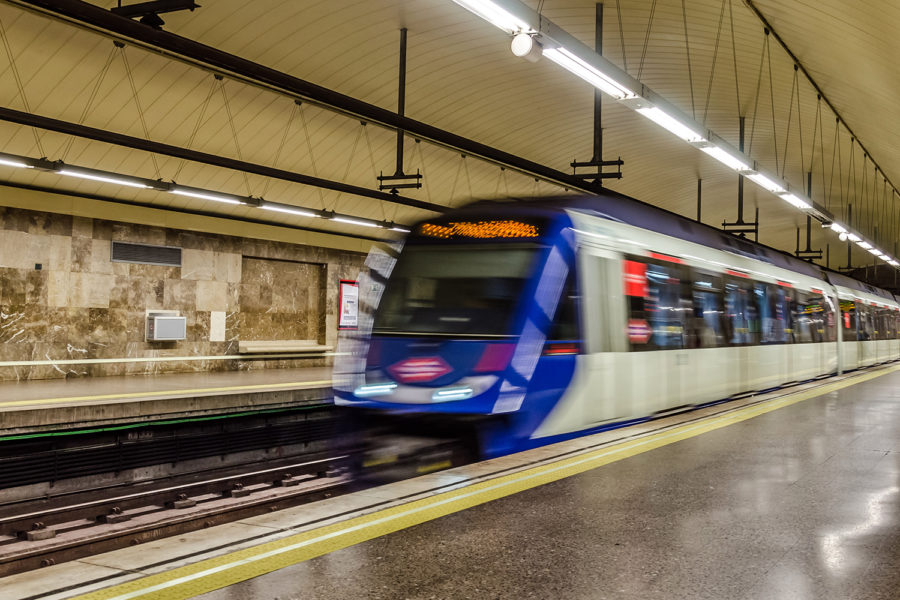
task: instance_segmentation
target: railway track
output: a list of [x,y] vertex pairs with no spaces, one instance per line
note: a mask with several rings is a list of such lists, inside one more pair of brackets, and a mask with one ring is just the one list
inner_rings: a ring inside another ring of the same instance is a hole
[[163,478],[158,480],[84,490],[67,494],[63,497],[35,498],[4,505],[0,509],[0,577],[169,536],[180,534],[340,494],[349,488],[348,456],[322,453],[288,459],[266,460],[264,469],[258,464]]

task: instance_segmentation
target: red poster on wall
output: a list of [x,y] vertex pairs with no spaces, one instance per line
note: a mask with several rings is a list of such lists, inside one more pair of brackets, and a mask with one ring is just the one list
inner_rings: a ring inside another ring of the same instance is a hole
[[648,294],[648,289],[646,277],[646,264],[635,261],[625,260],[625,292],[627,296],[646,297]]

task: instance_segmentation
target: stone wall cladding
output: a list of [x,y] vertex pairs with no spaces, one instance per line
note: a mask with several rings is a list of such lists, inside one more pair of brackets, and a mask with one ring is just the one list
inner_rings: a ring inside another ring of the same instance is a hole
[[[362,254],[329,249],[0,207],[0,362],[68,361],[73,359],[220,356],[237,354],[239,340],[310,339],[335,347],[337,339],[337,308],[339,279],[356,279],[366,257]],[[8,380],[311,366],[321,366],[330,362],[325,358],[256,360],[249,359],[116,363],[69,365],[63,364],[0,366],[0,380]],[[112,240],[182,247],[182,268],[111,262],[110,247]],[[144,342],[145,314],[148,309],[178,310],[187,320],[187,340],[180,342]],[[225,342],[210,342],[210,321],[212,312],[225,312]]]

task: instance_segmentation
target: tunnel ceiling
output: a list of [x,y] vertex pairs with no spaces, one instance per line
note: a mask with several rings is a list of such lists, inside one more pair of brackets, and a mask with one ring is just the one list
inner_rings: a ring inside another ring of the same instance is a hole
[[[867,157],[817,94],[749,5],[737,0],[623,0],[604,4],[604,56],[736,146],[739,116],[746,116],[746,150],[767,169],[802,190],[812,165],[812,199],[845,221],[848,201],[853,204],[855,227],[893,252],[899,214],[889,180],[900,185],[900,81],[895,62],[900,53],[900,6],[883,3],[753,1],[753,5],[774,28],[869,153]],[[165,14],[163,29],[389,110],[396,110],[400,27],[408,28],[406,116],[560,171],[571,172],[570,162],[592,158],[593,88],[545,59],[534,63],[512,56],[507,35],[449,0],[334,0],[323,2],[213,0],[194,10]],[[393,131],[269,91],[133,45],[117,48],[109,37],[7,1],[0,4],[3,44],[0,48],[0,106],[372,189],[378,174],[395,172],[396,135]],[[435,214],[418,208],[292,183],[0,121],[1,151],[246,196],[405,224]],[[605,180],[607,187],[690,217],[696,218],[698,179],[702,180],[702,221],[717,226],[737,218],[737,175],[614,100],[603,98],[603,159],[623,159],[622,180]],[[564,188],[410,136],[405,143],[404,170],[423,173],[423,189],[401,190],[403,197],[454,207],[478,198],[503,198],[565,193]],[[2,181],[251,218],[260,210],[32,171],[0,168]],[[793,252],[797,227],[805,227],[805,215],[750,183],[746,184],[744,219],[751,222],[759,208],[760,242]],[[595,3],[570,0],[546,0],[527,4],[593,47]],[[291,225],[379,237],[380,232],[325,220],[275,213],[265,217]],[[831,247],[831,266],[846,264],[846,245],[813,221],[812,248]],[[114,2],[94,2],[105,9]]]

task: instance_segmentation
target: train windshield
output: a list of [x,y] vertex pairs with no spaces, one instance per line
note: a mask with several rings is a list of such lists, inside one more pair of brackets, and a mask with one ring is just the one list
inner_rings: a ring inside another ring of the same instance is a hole
[[534,244],[478,245],[409,245],[404,249],[392,274],[377,311],[374,326],[374,333],[459,335],[490,336],[511,334],[513,316],[526,281],[531,277],[541,247]]

